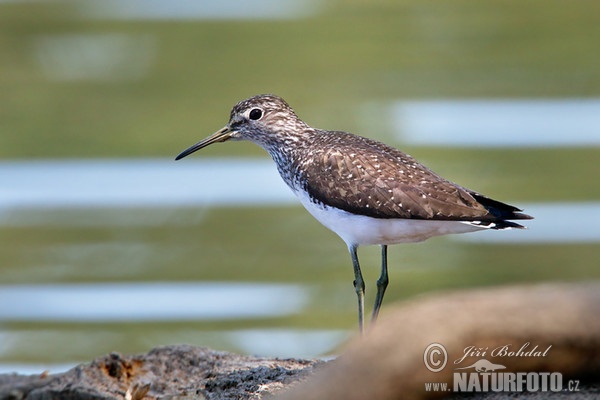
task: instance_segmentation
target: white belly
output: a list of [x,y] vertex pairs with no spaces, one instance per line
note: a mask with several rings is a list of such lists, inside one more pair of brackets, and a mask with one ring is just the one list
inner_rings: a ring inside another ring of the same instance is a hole
[[422,241],[434,236],[456,233],[463,233],[486,229],[485,227],[472,225],[468,222],[454,221],[445,221],[410,219],[386,219],[357,215],[335,208],[312,203],[305,192],[295,192],[302,204],[318,221],[341,237],[349,245],[365,245],[405,243]]

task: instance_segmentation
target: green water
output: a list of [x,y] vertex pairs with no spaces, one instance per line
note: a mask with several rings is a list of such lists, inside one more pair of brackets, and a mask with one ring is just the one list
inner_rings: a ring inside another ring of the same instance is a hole
[[[114,21],[81,19],[67,2],[20,2],[0,4],[0,155],[4,159],[99,157],[170,157],[225,124],[232,104],[255,93],[274,92],[284,96],[307,122],[319,127],[352,131],[402,146],[391,137],[384,122],[364,116],[364,104],[407,98],[591,97],[600,95],[600,54],[597,49],[600,26],[600,3],[585,1],[489,1],[358,1],[324,2],[318,14],[305,18],[275,21]],[[212,208],[129,211],[135,213],[165,213],[164,224],[151,226],[65,226],[41,223],[33,226],[0,226],[0,284],[70,282],[211,281],[296,283],[308,286],[313,299],[301,313],[284,317],[242,320],[168,323],[77,323],[0,321],[0,363],[54,363],[83,361],[110,351],[139,352],[168,343],[188,343],[238,351],[245,351],[220,333],[245,329],[354,330],[357,326],[351,264],[344,243],[298,207]],[[385,304],[439,290],[552,280],[587,281],[600,278],[598,243],[514,245],[471,244],[438,237],[425,243],[390,247],[390,283]],[[597,148],[515,149],[402,148],[454,181],[503,200],[514,202],[599,201]],[[65,35],[99,35],[108,33],[151,38],[155,54],[146,74],[135,80],[106,80],[56,81],[45,76],[34,50],[41,38]],[[367,287],[367,300],[372,303],[380,251],[374,247],[360,250]],[[261,150],[245,142],[211,147],[195,157],[250,155],[264,156]],[[48,210],[50,219],[82,219],[81,210]],[[101,217],[122,210],[85,210]]]

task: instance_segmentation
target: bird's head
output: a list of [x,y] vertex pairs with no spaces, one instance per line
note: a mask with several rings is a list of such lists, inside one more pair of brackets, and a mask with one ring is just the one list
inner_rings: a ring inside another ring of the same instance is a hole
[[237,103],[231,111],[229,122],[226,126],[180,153],[175,159],[178,160],[213,143],[222,142],[229,140],[248,140],[256,143],[267,150],[283,141],[294,140],[305,131],[308,126],[298,118],[294,111],[282,98],[275,95],[264,94],[255,96]]

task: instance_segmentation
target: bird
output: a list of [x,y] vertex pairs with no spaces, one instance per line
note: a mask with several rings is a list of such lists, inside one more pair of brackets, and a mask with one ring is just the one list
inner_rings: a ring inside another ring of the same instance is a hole
[[365,285],[357,252],[358,246],[379,245],[381,249],[381,270],[376,285],[376,294],[371,319],[371,325],[377,320],[389,280],[387,253],[388,245],[423,241],[435,236],[484,230],[522,229],[526,227],[511,221],[533,219],[519,208],[493,199],[443,178],[404,152],[376,140],[342,131],[333,131],[313,128],[301,119],[282,97],[271,94],[260,94],[238,102],[231,110],[229,121],[223,128],[181,152],[175,159],[179,160],[214,143],[243,140],[252,142],[263,148],[274,161],[280,176],[310,214],[344,241],[350,254],[354,272],[353,286],[358,300],[358,328],[363,333]]

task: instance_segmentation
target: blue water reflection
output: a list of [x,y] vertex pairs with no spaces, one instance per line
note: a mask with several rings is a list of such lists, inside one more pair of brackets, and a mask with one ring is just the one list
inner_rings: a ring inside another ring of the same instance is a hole
[[137,207],[171,207],[212,205],[225,206],[261,206],[291,204],[296,200],[280,178],[271,160],[265,159],[219,159],[189,160],[177,163],[170,159],[97,159],[86,160],[0,161],[0,174],[4,183],[0,187],[0,212],[12,209],[94,207],[124,208]]
[[498,243],[525,244],[539,243],[543,244],[552,243],[600,243],[600,202],[582,202],[578,203],[518,204],[529,214],[536,216],[534,220],[525,221],[526,230],[510,230],[498,232],[492,235],[484,231],[476,232],[466,235],[458,235],[451,237],[457,240],[481,243]]
[[[47,225],[74,226],[138,225],[149,226],[170,223],[194,224],[194,220],[172,218],[172,207],[199,207],[280,206],[297,205],[298,201],[282,181],[270,159],[238,159],[212,159],[188,160],[184,163],[176,163],[169,159],[125,160],[67,160],[0,162],[0,173],[4,183],[0,188],[0,226],[24,226]],[[527,222],[530,230],[493,235],[472,234],[452,237],[460,240],[494,242],[552,243],[600,242],[600,202],[563,202],[559,203],[538,203],[521,206],[537,219]],[[73,219],[47,213],[47,209],[61,209],[70,212],[88,208],[100,208]],[[155,208],[152,212],[134,209],[143,207]]]
[[149,321],[218,320],[276,317],[299,312],[308,302],[307,289],[297,285],[254,283],[199,282],[191,283],[165,282],[141,283],[130,282],[126,283],[63,284],[14,285],[0,286],[0,321],[44,321],[99,322],[122,321],[132,322]]
[[320,2],[313,0],[256,0],[251,2],[231,0],[210,1],[182,0],[171,2],[160,0],[86,0],[74,2],[83,16],[101,19],[136,20],[195,20],[252,19],[286,19],[306,17],[317,12]]
[[600,98],[585,99],[511,99],[493,100],[489,99],[455,100],[397,101],[390,106],[390,117],[391,123],[401,141],[408,144],[428,146],[489,147],[547,147],[600,146]]

